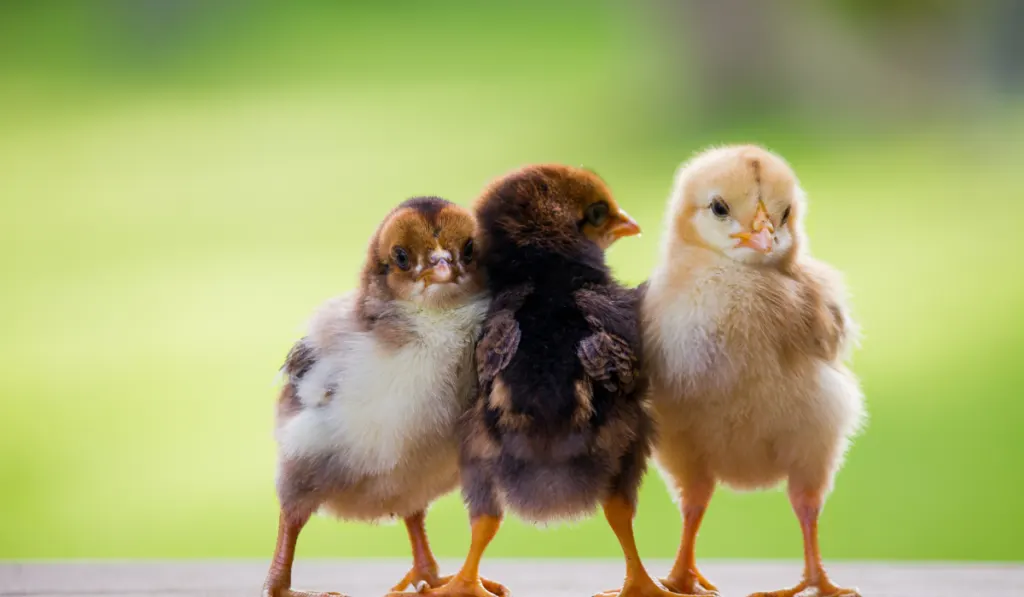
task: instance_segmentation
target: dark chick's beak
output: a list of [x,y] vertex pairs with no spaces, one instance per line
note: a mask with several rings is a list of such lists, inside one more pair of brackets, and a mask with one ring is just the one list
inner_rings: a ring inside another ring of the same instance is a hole
[[609,231],[613,241],[625,237],[638,235],[642,232],[636,221],[623,210],[620,209],[617,213],[612,216],[613,221],[610,226]]
[[734,238],[738,239],[737,247],[747,247],[767,255],[773,251],[773,239],[774,227],[768,215],[767,209],[763,202],[759,201],[750,232],[742,232],[731,235]]
[[419,278],[424,281],[425,285],[446,283],[452,281],[453,277],[453,271],[451,265],[451,256],[449,252],[436,250],[432,252],[429,258],[430,267],[427,268],[421,273]]

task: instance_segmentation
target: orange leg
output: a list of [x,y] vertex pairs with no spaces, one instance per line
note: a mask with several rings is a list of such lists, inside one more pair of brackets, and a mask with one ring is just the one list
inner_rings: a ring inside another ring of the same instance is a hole
[[[509,592],[503,585],[481,578],[479,574],[479,565],[486,548],[496,534],[500,526],[501,519],[493,516],[482,516],[472,522],[472,535],[470,549],[462,569],[439,587],[425,589],[420,593],[432,595],[441,595],[457,597],[508,597]],[[400,597],[411,594],[393,592],[388,597]]]
[[442,584],[441,580],[438,575],[438,565],[432,554],[426,534],[424,521],[425,515],[422,510],[404,519],[412,549],[413,559],[413,568],[390,590],[401,591],[411,584],[413,589],[419,591],[426,588],[435,588]]
[[601,593],[598,597],[679,597],[680,594],[669,591],[657,585],[643,566],[636,546],[632,523],[635,509],[627,501],[620,497],[614,496],[607,500],[603,506],[605,515],[608,522],[620,543],[625,558],[626,568],[626,576],[622,589]]
[[802,582],[794,587],[775,591],[754,593],[749,597],[792,597],[809,588],[815,588],[817,597],[860,597],[859,590],[836,587],[829,579],[822,565],[818,540],[818,520],[823,501],[820,491],[804,491],[791,485],[789,491],[790,500],[794,511],[800,523],[803,535],[805,568]]
[[691,594],[717,594],[718,590],[713,584],[703,577],[697,568],[695,558],[695,542],[701,523],[714,490],[714,481],[702,481],[698,483],[688,484],[682,491],[683,530],[681,544],[675,561],[667,577],[662,579],[662,583],[671,590]]
[[298,536],[310,516],[298,517],[290,517],[282,510],[280,517],[276,547],[268,574],[262,592],[262,597],[344,597],[341,593],[329,592],[315,592],[291,589],[291,574],[294,557],[295,548]]

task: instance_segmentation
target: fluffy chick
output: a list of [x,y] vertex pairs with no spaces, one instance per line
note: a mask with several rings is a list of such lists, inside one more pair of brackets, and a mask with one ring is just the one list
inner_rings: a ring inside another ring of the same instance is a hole
[[286,379],[277,408],[276,438],[279,446],[278,493],[281,507],[277,543],[262,595],[269,597],[305,597],[337,594],[291,590],[291,568],[297,537],[312,514],[319,508],[344,519],[371,521],[396,516],[404,518],[413,551],[414,567],[392,590],[442,584],[424,530],[424,511],[433,500],[457,487],[459,478],[456,423],[476,391],[473,350],[488,303],[474,254],[475,219],[470,212],[438,197],[422,197],[404,201],[387,216],[371,239],[358,291],[328,301],[313,316],[306,335],[292,347],[283,369]]
[[637,234],[640,227],[617,205],[603,181],[590,171],[559,165],[535,165],[515,171],[490,184],[477,202],[477,215],[481,231],[481,265],[485,267],[492,301],[476,353],[480,392],[462,425],[462,484],[472,523],[472,544],[464,566],[448,585],[430,593],[461,596],[490,597],[478,579],[478,566],[484,550],[496,534],[506,507],[531,522],[585,516],[601,503],[626,555],[628,578],[623,595],[653,595],[662,593],[641,566],[631,528],[638,487],[652,440],[652,428],[640,377],[640,333],[635,293],[616,285],[605,264],[604,249],[621,237]]
[[817,533],[818,516],[850,440],[863,418],[862,395],[856,378],[842,363],[856,337],[844,290],[837,272],[808,256],[802,221],[807,203],[793,170],[778,156],[753,145],[712,149],[680,167],[670,201],[660,263],[650,280],[642,306],[644,333],[659,438],[655,455],[661,470],[681,493],[684,527],[681,547],[665,586],[687,593],[705,593],[717,590],[696,569],[693,544],[703,515],[718,481],[740,489],[766,488],[786,479],[790,501],[802,528],[805,547],[805,571],[802,583],[793,588],[759,595],[788,597],[813,586],[820,596],[856,595],[856,590],[840,589],[830,582],[821,564]]

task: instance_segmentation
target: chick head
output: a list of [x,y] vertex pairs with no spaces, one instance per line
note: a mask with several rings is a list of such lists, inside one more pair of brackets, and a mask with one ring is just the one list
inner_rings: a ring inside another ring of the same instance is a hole
[[739,262],[754,265],[779,265],[789,263],[797,253],[802,241],[801,219],[806,201],[794,172],[781,157],[760,147],[746,145],[710,149],[679,167],[669,203],[670,215],[665,249],[670,252],[680,244],[707,248]]
[[407,200],[394,209],[381,224],[370,246],[370,268],[383,281],[386,288],[395,299],[411,302],[423,307],[442,309],[461,305],[473,295],[481,291],[482,286],[475,257],[474,237],[476,230],[475,219],[469,211],[444,199],[433,197],[418,197]]
[[587,169],[555,164],[525,166],[496,180],[484,192],[477,202],[477,211],[482,227],[491,232],[497,231],[517,246],[556,250],[566,250],[588,241],[605,250],[618,239],[640,233],[640,227],[617,203],[606,185],[597,174]]

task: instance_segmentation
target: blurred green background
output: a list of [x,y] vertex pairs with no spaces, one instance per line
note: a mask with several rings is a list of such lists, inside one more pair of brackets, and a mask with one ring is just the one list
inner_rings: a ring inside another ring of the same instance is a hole
[[[866,338],[853,363],[863,380],[872,419],[855,444],[822,520],[823,550],[829,558],[1024,560],[1024,390],[1024,270],[1019,229],[1024,219],[1024,59],[1020,3],[925,0],[820,3],[743,0],[672,2],[391,2],[378,4],[161,1],[55,3],[0,1],[0,545],[1,558],[269,557],[276,527],[272,426],[275,371],[310,311],[326,298],[354,287],[368,235],[392,205],[413,194],[438,194],[467,204],[488,180],[519,164],[547,160],[587,165],[601,173],[648,234],[619,243],[609,256],[620,279],[639,284],[653,267],[664,204],[676,165],[708,144],[750,140],[771,146],[791,160],[812,200],[808,224],[815,254],[846,272]],[[782,492],[743,494],[720,491],[702,530],[699,557],[799,558],[801,536]],[[544,530],[511,521],[489,550],[494,556],[618,556],[615,539],[599,518]],[[300,538],[299,556],[401,556],[408,550],[401,525],[373,527],[317,518]],[[669,558],[678,542],[680,519],[660,477],[647,475],[637,525],[642,554]],[[459,498],[450,495],[432,509],[427,523],[438,555],[462,557],[469,537]]]

